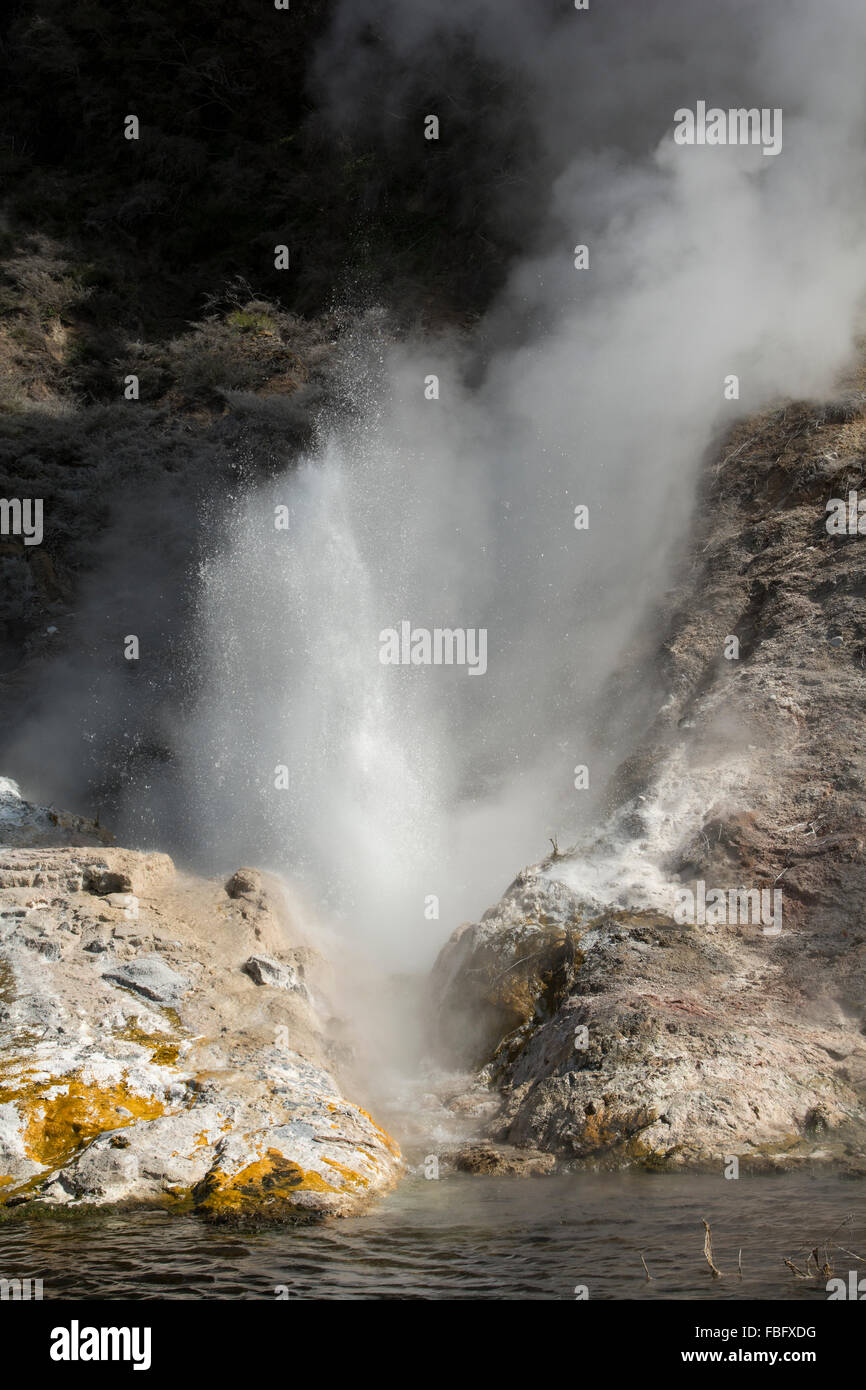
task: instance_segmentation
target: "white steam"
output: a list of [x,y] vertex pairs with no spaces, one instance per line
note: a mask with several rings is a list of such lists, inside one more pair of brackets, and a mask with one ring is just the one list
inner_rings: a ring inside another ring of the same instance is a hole
[[[399,106],[445,30],[460,33],[522,88],[549,179],[540,231],[478,336],[488,355],[482,381],[469,388],[461,352],[443,339],[368,349],[373,369],[361,421],[330,432],[317,456],[240,504],[230,545],[204,574],[201,642],[210,678],[190,736],[190,775],[207,843],[270,865],[305,883],[357,939],[398,966],[428,960],[457,921],[486,907],[523,863],[543,854],[548,833],[576,828],[589,806],[573,788],[573,767],[586,762],[597,788],[608,760],[591,737],[599,693],[664,580],[688,526],[702,454],[720,427],[776,395],[825,393],[850,356],[866,275],[864,9],[857,3],[722,5],[666,4],[614,6],[619,18],[476,1],[443,18],[442,7],[351,1],[320,64],[338,122],[371,110],[375,72],[353,38],[368,21],[387,34],[388,106]],[[718,105],[784,108],[784,148],[773,160],[754,147],[679,148],[672,139],[674,111],[701,98]],[[488,672],[474,680],[461,668],[381,666],[378,633],[404,620],[418,627],[487,628]],[[610,707],[606,743],[625,752],[626,732]],[[589,244],[590,270],[573,269],[573,246]],[[273,529],[277,503],[292,510],[289,532]],[[723,399],[728,374],[740,377],[740,402]],[[440,376],[440,400],[425,400],[424,379]],[[577,504],[589,506],[589,531],[573,528]],[[428,894],[440,898],[439,920],[424,917]],[[273,786],[276,766],[288,767],[288,791]]]

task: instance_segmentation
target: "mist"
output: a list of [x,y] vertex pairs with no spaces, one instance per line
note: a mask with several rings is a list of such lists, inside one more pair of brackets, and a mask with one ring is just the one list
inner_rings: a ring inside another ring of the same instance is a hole
[[[344,372],[358,415],[348,426],[321,420],[321,446],[274,483],[241,500],[226,547],[202,571],[199,629],[207,684],[184,742],[188,794],[208,846],[270,864],[301,883],[355,941],[398,968],[426,962],[459,920],[480,913],[522,863],[544,856],[548,836],[572,832],[592,820],[607,770],[629,747],[624,712],[608,707],[598,739],[598,699],[666,582],[687,533],[699,468],[717,432],[778,395],[817,395],[830,389],[853,348],[865,275],[861,134],[866,108],[857,59],[866,19],[859,5],[838,3],[817,17],[808,5],[712,6],[618,4],[610,14],[474,3],[444,15],[440,6],[344,5],[317,69],[329,121],[413,121],[421,157],[460,159],[448,142],[448,102],[441,102],[441,149],[423,149],[423,109],[414,104],[420,73],[429,92],[456,41],[500,68],[542,157],[541,222],[498,300],[468,342],[446,332],[394,341],[368,326],[347,351]],[[771,160],[757,146],[681,147],[673,143],[674,111],[697,101],[784,109],[784,149]],[[488,668],[477,680],[461,667],[381,665],[379,633],[405,621],[416,627],[487,630]],[[573,789],[576,764],[590,767],[590,794]],[[376,47],[357,41],[369,25],[388,38]],[[589,269],[575,269],[573,247],[587,245]],[[728,374],[739,377],[739,400],[724,398]],[[274,529],[277,507],[289,509],[288,529]],[[575,528],[575,507],[588,507],[587,529]],[[439,378],[438,400],[424,396],[431,374]]]
[[[245,0],[119,7],[37,0],[4,15],[0,225],[0,1074],[0,1296],[110,1299],[587,1301],[676,1306],[675,1348],[727,1337],[731,1300],[856,1298],[864,1225],[847,1209],[866,1154],[866,869],[863,854],[866,460],[866,6],[854,0]],[[683,1360],[827,1356],[813,1325],[801,1351],[684,1350]]]
[[[860,65],[866,16],[855,0],[834,0],[818,12],[807,3],[621,3],[589,9],[473,0],[458,7],[354,0],[339,7],[316,57],[310,91],[321,140],[358,130],[411,181],[430,160],[458,218],[500,221],[519,248],[483,318],[406,327],[398,303],[355,309],[366,291],[334,268],[335,294],[356,319],[334,365],[340,403],[320,409],[313,444],[299,456],[294,437],[262,468],[220,469],[220,491],[202,499],[169,470],[149,508],[115,495],[79,605],[86,644],[45,665],[41,700],[14,732],[8,770],[46,799],[81,797],[100,758],[118,781],[136,750],[157,742],[160,757],[123,784],[115,799],[117,833],[171,850],[213,873],[251,862],[279,871],[354,948],[395,970],[428,964],[451,929],[487,908],[520,867],[599,823],[607,779],[665,695],[657,669],[629,666],[687,542],[698,481],[709,450],[737,419],[780,397],[826,395],[850,359],[861,321],[866,260],[862,137],[866,108]],[[782,149],[770,159],[758,145],[686,146],[674,142],[676,111],[707,106],[782,109]],[[402,626],[486,633],[486,667],[381,663],[382,633]],[[130,681],[116,650],[123,631],[141,631],[172,671]],[[124,468],[134,476],[136,451],[151,449],[146,422],[124,435]],[[243,408],[279,439],[279,412],[250,395]],[[615,697],[624,670],[642,701]],[[439,117],[439,140],[423,138],[428,115]],[[430,275],[443,248],[430,227]],[[589,768],[589,789],[575,790],[576,767]],[[89,653],[102,653],[98,680]]]

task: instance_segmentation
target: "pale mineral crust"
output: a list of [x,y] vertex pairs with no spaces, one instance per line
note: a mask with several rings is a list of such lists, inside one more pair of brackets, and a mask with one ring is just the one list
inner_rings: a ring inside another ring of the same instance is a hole
[[156,1203],[216,1219],[291,1220],[353,1212],[394,1184],[402,1167],[397,1145],[358,1104],[346,1098],[331,1068],[327,964],[299,935],[278,880],[246,872],[244,895],[229,896],[222,883],[178,873],[169,857],[85,843],[87,822],[50,818],[23,802],[6,808],[19,847],[29,825],[37,825],[39,848],[0,848],[0,1201],[10,1213],[40,1205],[58,1206]]

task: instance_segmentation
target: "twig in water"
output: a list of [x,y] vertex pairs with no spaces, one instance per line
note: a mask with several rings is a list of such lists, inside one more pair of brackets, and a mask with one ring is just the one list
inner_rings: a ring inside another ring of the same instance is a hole
[[[801,1247],[806,1252],[805,1273],[792,1261],[783,1257],[783,1262],[792,1272],[795,1278],[804,1279],[827,1278],[832,1275],[832,1266],[830,1258],[831,1245],[851,1258],[863,1263],[863,1258],[841,1246],[834,1238],[839,1230],[851,1224],[855,1218],[855,1213],[849,1212],[833,1229],[827,1236],[811,1247]],[[814,1259],[815,1275],[811,1271],[811,1264]]]
[[738,1251],[738,1277],[742,1280],[742,1250],[741,1247]]
[[827,1237],[820,1243],[826,1246],[831,1241],[838,1231],[845,1226],[853,1223],[855,1216],[855,1212],[848,1212],[833,1229]]
[[819,1258],[817,1246],[811,1251],[811,1257],[814,1259],[817,1273],[824,1277],[830,1277],[832,1274],[832,1270],[828,1260],[828,1255],[826,1249],[824,1255],[824,1262]]
[[641,1251],[640,1257],[646,1276],[647,1282],[651,1282],[653,1278],[650,1274],[646,1265],[643,1254]]
[[704,1253],[714,1278],[719,1278],[724,1277],[723,1272],[718,1269],[713,1260],[712,1241],[712,1236],[711,1229],[707,1221],[703,1220],[705,1231]]

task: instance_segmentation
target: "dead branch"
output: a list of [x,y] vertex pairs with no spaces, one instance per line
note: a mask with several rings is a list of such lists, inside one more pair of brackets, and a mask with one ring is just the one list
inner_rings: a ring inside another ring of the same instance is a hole
[[817,1273],[824,1277],[830,1277],[832,1274],[832,1269],[828,1261],[828,1255],[825,1248],[823,1264],[819,1256],[817,1246],[811,1251],[811,1256],[815,1262]]
[[723,1272],[718,1269],[713,1260],[712,1239],[712,1234],[711,1229],[707,1221],[703,1220],[705,1231],[704,1254],[710,1269],[714,1278],[720,1278],[724,1277]]

